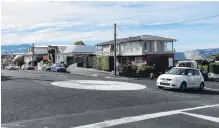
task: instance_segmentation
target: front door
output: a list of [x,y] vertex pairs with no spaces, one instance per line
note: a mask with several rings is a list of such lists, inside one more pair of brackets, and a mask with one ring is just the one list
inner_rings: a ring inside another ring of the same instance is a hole
[[194,70],[194,77],[195,85],[198,87],[200,85],[201,81],[202,77],[201,79],[201,75],[198,70]]
[[[193,87],[195,86],[194,73],[192,69],[188,69],[186,75],[187,73],[187,86],[188,88]],[[193,75],[188,75],[191,74]]]

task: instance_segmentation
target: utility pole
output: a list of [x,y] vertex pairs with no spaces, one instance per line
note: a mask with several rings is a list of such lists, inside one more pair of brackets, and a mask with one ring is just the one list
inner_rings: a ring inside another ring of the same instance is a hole
[[34,43],[32,43],[32,66],[34,66]]
[[116,22],[114,25],[114,75],[116,76],[117,75],[116,64],[116,49],[117,51],[116,46],[116,34],[117,36],[116,31]]

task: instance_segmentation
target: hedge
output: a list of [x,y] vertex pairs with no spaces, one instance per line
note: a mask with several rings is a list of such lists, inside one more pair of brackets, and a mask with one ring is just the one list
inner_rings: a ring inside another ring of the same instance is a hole
[[139,66],[136,72],[139,78],[140,77],[148,77],[151,75],[149,74],[154,72],[154,68],[151,66],[141,65],[143,66]]
[[198,69],[208,71],[208,66],[206,65],[198,65]]
[[151,75],[149,74],[154,72],[154,68],[152,66],[142,65],[143,66],[130,65],[122,67],[120,64],[117,68],[117,69],[119,73],[119,75],[129,77],[148,77]]
[[209,68],[210,68],[210,72],[217,74],[219,74],[219,64],[217,63],[210,63]]

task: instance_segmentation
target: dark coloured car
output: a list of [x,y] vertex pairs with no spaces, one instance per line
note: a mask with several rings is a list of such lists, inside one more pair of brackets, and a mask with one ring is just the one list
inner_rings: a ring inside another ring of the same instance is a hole
[[25,70],[34,70],[35,69],[34,66],[27,66],[26,65]]
[[205,81],[208,81],[209,80],[208,73],[208,72],[204,70],[200,70],[201,73],[204,78]]
[[64,65],[62,64],[53,64],[51,67],[51,71],[60,72],[66,72],[66,69]]

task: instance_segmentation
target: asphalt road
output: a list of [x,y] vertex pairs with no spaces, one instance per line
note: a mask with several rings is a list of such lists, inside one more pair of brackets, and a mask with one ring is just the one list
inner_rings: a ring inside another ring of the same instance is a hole
[[[1,73],[2,84],[1,88],[2,98],[2,115],[1,119],[3,127],[11,128],[10,127],[28,128],[32,127],[47,128],[59,128],[78,127],[97,128],[101,127],[124,128],[133,128],[131,127],[144,128],[149,127],[156,128],[209,128],[219,128],[219,83],[211,82],[206,82],[207,89],[202,92],[195,90],[189,90],[183,93],[175,90],[158,90],[155,85],[155,80],[128,80],[120,78],[95,76],[95,77],[78,75],[66,73],[61,73],[37,71],[11,71],[3,70]],[[136,83],[146,86],[145,89],[130,91],[112,91],[90,90],[69,88],[65,88],[52,85],[51,82],[62,81],[67,81],[69,80],[88,80],[128,82],[129,83]]]

